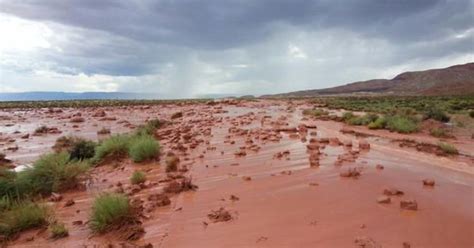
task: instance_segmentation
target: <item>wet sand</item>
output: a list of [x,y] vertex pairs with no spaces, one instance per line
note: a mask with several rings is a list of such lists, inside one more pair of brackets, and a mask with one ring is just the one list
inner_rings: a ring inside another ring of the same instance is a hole
[[[142,245],[150,243],[155,247],[360,247],[354,242],[357,238],[372,240],[383,247],[402,247],[405,241],[413,247],[474,247],[474,172],[469,147],[473,147],[473,141],[462,139],[457,141],[468,157],[443,157],[403,147],[392,141],[402,135],[382,131],[358,130],[372,132],[376,135],[364,138],[339,132],[345,125],[337,122],[317,120],[303,117],[301,111],[308,106],[306,102],[262,101],[251,101],[238,103],[222,103],[215,105],[171,105],[146,107],[106,108],[107,116],[114,116],[118,120],[104,121],[91,117],[96,109],[66,110],[59,114],[45,115],[45,110],[14,113],[25,119],[2,120],[2,137],[17,138],[18,152],[7,152],[7,156],[19,164],[31,162],[40,154],[49,150],[58,136],[71,133],[92,139],[98,139],[96,132],[104,126],[111,128],[112,133],[128,132],[148,118],[169,119],[172,113],[182,110],[184,117],[157,131],[164,153],[174,151],[190,170],[187,174],[200,189],[171,196],[171,205],[154,209],[143,222],[146,233],[143,238],[128,245]],[[124,243],[112,235],[92,236],[86,224],[72,225],[75,220],[87,221],[93,197],[100,192],[112,190],[118,181],[127,186],[132,172],[137,169],[146,170],[150,182],[156,182],[166,177],[162,162],[155,161],[144,164],[134,164],[127,160],[115,166],[106,165],[94,169],[86,191],[64,193],[64,199],[74,199],[76,204],[65,209],[64,202],[49,203],[55,208],[58,218],[66,224],[71,235],[67,238],[53,241],[34,230],[24,233],[10,245],[20,247],[90,247]],[[32,132],[40,123],[61,128],[63,133],[55,135],[33,136],[24,141],[17,137],[26,132]],[[207,215],[223,206],[233,216],[231,221],[213,223]],[[383,189],[394,187],[404,192],[404,196],[392,196],[389,204],[377,204],[377,198],[383,195]],[[149,194],[162,191],[165,181],[134,194],[132,198],[146,198]],[[87,121],[74,128],[67,117],[80,110]],[[400,209],[400,200],[413,199],[418,203],[418,211]],[[349,168],[358,168],[361,174],[358,178],[346,178],[339,175]],[[319,147],[319,154],[307,148],[312,137]],[[316,154],[320,166],[310,166],[309,154]],[[435,187],[423,186],[422,179],[435,179]],[[367,142],[371,145],[369,150],[358,146]],[[416,139],[433,139],[416,133]],[[11,127],[4,128],[6,123],[14,123]],[[0,115],[15,116],[3,111]],[[238,200],[230,200],[231,195],[237,196]],[[25,240],[34,235],[34,242]],[[11,134],[16,130],[21,130],[20,134]],[[375,169],[379,163],[384,169]],[[289,154],[277,155],[286,150]]]

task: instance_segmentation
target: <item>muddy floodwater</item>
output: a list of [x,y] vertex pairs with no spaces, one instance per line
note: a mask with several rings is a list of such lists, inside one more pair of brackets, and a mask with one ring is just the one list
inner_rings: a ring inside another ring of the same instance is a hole
[[[150,119],[169,120],[168,124],[157,130],[155,136],[160,141],[162,158],[170,151],[180,157],[180,166],[188,169],[185,173],[199,189],[170,195],[171,205],[147,208],[149,196],[161,192],[168,182],[163,159],[137,164],[125,159],[93,168],[83,190],[62,193],[63,201],[45,203],[53,207],[58,219],[65,223],[69,231],[69,237],[52,241],[40,230],[28,230],[7,245],[14,247],[137,247],[149,244],[153,247],[391,247],[468,248],[474,246],[474,140],[469,137],[459,137],[453,141],[461,155],[441,156],[400,145],[396,140],[407,139],[429,142],[438,142],[435,138],[421,134],[404,135],[361,127],[353,128],[354,132],[347,132],[351,127],[340,122],[320,120],[302,115],[302,110],[312,106],[304,101],[283,101],[258,100],[254,101],[223,101],[211,104],[196,104],[114,107],[74,109],[26,109],[0,110],[0,148],[16,166],[29,166],[42,154],[49,152],[58,137],[66,135],[78,136],[97,141],[109,137],[96,132],[105,127],[113,134],[132,132],[134,128]],[[149,183],[145,188],[131,194],[130,198],[143,200],[146,213],[141,217],[145,233],[138,241],[121,240],[114,234],[92,235],[87,223],[93,198],[99,193],[113,191],[120,183],[126,189],[130,186],[129,177],[136,170],[146,171]],[[43,124],[54,130],[49,133],[34,136],[34,130]],[[227,215],[223,218],[214,218],[214,214],[222,209]],[[64,200],[74,199],[75,205],[64,207]],[[171,114],[182,111],[183,117],[171,119]],[[70,122],[73,117],[82,116],[83,122]],[[435,181],[434,186],[424,185],[423,180]],[[416,208],[402,207],[406,203],[416,203]]]

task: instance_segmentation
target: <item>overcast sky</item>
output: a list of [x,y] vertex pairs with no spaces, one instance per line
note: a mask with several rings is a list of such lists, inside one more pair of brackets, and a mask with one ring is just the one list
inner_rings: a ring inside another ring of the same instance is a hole
[[403,71],[442,67],[474,61],[474,0],[347,0],[343,1],[331,0],[195,0],[6,0],[0,0],[0,92],[33,91],[113,91],[152,92],[169,97],[191,97],[203,94],[261,94],[330,87],[355,81],[376,78],[391,78]]

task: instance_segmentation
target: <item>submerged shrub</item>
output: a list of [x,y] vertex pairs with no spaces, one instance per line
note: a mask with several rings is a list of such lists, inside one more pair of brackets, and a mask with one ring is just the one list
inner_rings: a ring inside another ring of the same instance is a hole
[[90,222],[90,228],[95,232],[104,232],[110,227],[114,225],[119,225],[127,221],[128,219],[133,218],[133,216],[129,200],[125,195],[117,194],[104,194],[97,197],[94,202],[92,208],[92,212]]
[[140,171],[135,171],[132,175],[130,179],[131,183],[133,184],[137,184],[144,183],[146,180],[146,176],[144,172]]
[[[367,125],[370,123],[375,121],[378,117],[378,115],[369,113],[370,114],[366,114],[363,116],[352,116],[351,118],[347,119],[346,120],[347,123],[351,125]],[[345,119],[344,116],[343,118]]]
[[142,135],[134,137],[130,140],[128,151],[129,155],[134,162],[141,162],[155,157],[159,152],[159,145],[157,141],[152,137],[148,135]]
[[470,110],[472,111],[469,111],[469,116],[472,118],[474,118],[474,110]]
[[22,203],[17,203],[10,207],[10,209],[6,211],[0,212],[0,235],[7,237],[9,237],[17,233],[28,229],[42,226],[47,224],[47,220],[49,215],[49,212],[47,208],[36,203],[28,202],[24,202]]
[[418,123],[412,118],[411,118],[404,116],[396,115],[394,116],[390,116],[386,118],[387,120],[386,127],[388,130],[397,132],[402,133],[410,133],[414,132],[418,130]]

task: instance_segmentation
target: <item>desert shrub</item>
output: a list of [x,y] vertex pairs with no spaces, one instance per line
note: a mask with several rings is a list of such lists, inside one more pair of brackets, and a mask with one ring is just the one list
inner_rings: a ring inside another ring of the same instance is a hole
[[173,155],[169,156],[167,156],[166,161],[165,159],[166,165],[166,172],[173,172],[177,171],[178,167],[179,159],[177,156]]
[[444,152],[447,154],[458,154],[458,151],[456,147],[450,144],[446,143],[439,142],[441,143],[438,143],[439,148]]
[[108,128],[103,127],[103,128],[98,131],[97,130],[97,134],[102,135],[110,134],[111,132],[112,131]]
[[117,194],[104,194],[97,197],[94,201],[92,208],[92,212],[90,220],[90,228],[95,232],[104,232],[110,227],[114,225],[120,225],[121,223],[126,222],[128,218],[133,218],[132,210],[130,205],[129,200],[125,195]]
[[95,156],[93,157],[93,161],[95,162],[99,162],[105,158],[108,157],[121,157],[127,154],[129,142],[130,142],[130,137],[127,135],[115,135],[105,140],[96,147]]
[[183,115],[183,113],[181,112],[177,112],[171,115],[171,119],[181,118]]
[[35,194],[47,195],[53,192],[58,192],[70,189],[76,187],[79,181],[79,177],[87,171],[89,167],[88,163],[81,161],[70,161],[70,155],[62,151],[62,153],[55,153],[44,155],[37,160],[32,167],[18,173],[15,182],[18,192],[28,192]]
[[474,110],[470,110],[472,111],[469,111],[469,116],[472,118],[474,118]]
[[34,133],[37,134],[46,134],[48,131],[48,127],[45,125],[43,125],[35,129]]
[[368,128],[371,129],[384,129],[386,126],[387,122],[385,117],[378,117],[376,120],[369,123]]
[[157,119],[153,119],[148,121],[147,120],[146,124],[138,127],[135,133],[137,135],[153,135],[156,129],[160,128],[162,124],[163,123],[159,120]]
[[314,108],[316,109],[306,109],[302,111],[303,115],[308,115],[317,117],[321,116],[325,116],[329,114],[330,113],[322,109]]
[[132,175],[130,179],[131,183],[133,184],[137,184],[144,183],[146,180],[146,176],[144,172],[140,171],[135,171]]
[[379,117],[375,114],[369,114],[371,113],[360,116],[353,116],[345,121],[351,125],[367,125],[372,122],[376,120]]
[[61,223],[55,222],[53,223],[51,223],[48,229],[49,229],[51,235],[49,236],[53,239],[57,239],[61,238],[66,237],[69,235],[68,230],[64,224],[65,223]]
[[70,159],[75,159],[80,160],[89,159],[93,157],[94,157],[96,144],[95,142],[81,139],[79,139],[74,142],[70,150],[69,149],[70,155]]
[[446,115],[447,114],[440,109],[434,107],[427,110],[424,115],[424,119],[433,119],[442,122],[449,122],[450,118],[450,117]]
[[354,117],[354,114],[351,112],[344,112],[342,115],[342,119],[346,122]]
[[129,155],[134,162],[141,162],[152,158],[156,156],[159,152],[159,145],[157,141],[152,137],[148,135],[140,135],[132,138],[130,141],[128,149]]
[[441,138],[445,138],[450,136],[448,131],[446,129],[440,128],[434,128],[430,130],[430,134],[435,137]]
[[397,132],[402,133],[410,133],[414,132],[418,130],[418,124],[413,118],[405,117],[407,116],[393,115],[395,116],[390,116],[386,118],[387,122],[386,125],[386,129]]
[[11,206],[9,210],[0,212],[0,235],[7,237],[9,237],[21,231],[26,230],[30,228],[39,227],[47,224],[47,220],[49,215],[49,212],[47,208],[36,203],[28,202],[18,203]]

